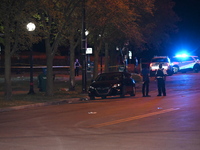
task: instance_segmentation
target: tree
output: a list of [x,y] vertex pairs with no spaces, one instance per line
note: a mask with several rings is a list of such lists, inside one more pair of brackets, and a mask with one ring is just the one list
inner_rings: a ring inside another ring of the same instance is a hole
[[30,37],[26,27],[27,23],[31,20],[32,12],[35,12],[32,9],[31,5],[29,5],[30,0],[22,0],[18,1],[12,0],[3,0],[1,1],[0,10],[0,22],[1,30],[0,32],[3,33],[4,37],[3,36],[4,41],[3,41],[5,48],[5,63],[4,61],[5,66],[5,70],[4,74],[5,80],[5,97],[7,100],[11,99],[12,95],[11,78],[11,56],[14,55],[17,50],[22,49],[20,50],[26,49],[31,46],[32,42],[37,42],[38,38],[35,38],[34,34],[33,33]]
[[118,41],[121,40],[120,45],[126,41],[127,40],[134,41],[136,45],[137,44],[139,45],[140,43],[144,41],[143,38],[141,30],[138,23],[141,18],[143,17],[141,11],[137,11],[139,9],[147,13],[152,13],[153,5],[154,0],[140,0],[142,1],[134,0],[114,0],[116,1],[110,0],[105,1],[103,0],[96,1],[94,0],[88,0],[87,15],[88,13],[87,19],[89,30],[91,30],[94,47],[94,55],[95,59],[94,66],[94,77],[97,76],[98,72],[98,56],[102,46],[102,42],[106,41],[110,43],[116,40]]
[[[47,60],[47,85],[46,95],[49,96],[53,95],[53,77],[52,79],[53,73],[53,59],[57,51],[58,46],[62,43],[67,40],[70,42],[70,70],[74,69],[73,68],[72,64],[74,59],[74,51],[77,44],[76,45],[76,41],[74,45],[74,40],[76,40],[74,33],[76,34],[74,30],[75,29],[78,33],[78,28],[73,26],[74,24],[70,22],[72,22],[77,23],[77,19],[72,21],[72,16],[75,16],[74,10],[78,5],[80,1],[81,0],[65,0],[67,1],[59,0],[58,1],[52,0],[46,0],[42,1],[37,1],[38,7],[38,15],[36,15],[36,18],[39,23],[40,21],[40,27],[43,31],[41,33],[45,41],[46,52]],[[70,80],[74,80],[74,72],[70,71]],[[74,87],[74,83],[75,82],[71,81],[69,82],[72,83],[71,87]]]
[[172,0],[165,0],[159,1],[161,0],[156,0],[155,3],[154,15],[152,16],[146,15],[146,16],[142,21],[141,19],[140,24],[143,28],[143,33],[145,42],[140,48],[140,49],[145,50],[153,50],[157,52],[155,53],[159,53],[161,49],[162,50],[166,49],[166,46],[169,45],[170,41],[170,34],[176,32],[177,30],[176,22],[180,21],[180,20],[177,15],[173,10],[173,8],[175,4]]

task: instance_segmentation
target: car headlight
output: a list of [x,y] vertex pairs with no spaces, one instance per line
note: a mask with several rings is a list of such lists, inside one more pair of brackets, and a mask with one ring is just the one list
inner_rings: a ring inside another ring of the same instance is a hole
[[114,83],[113,88],[120,87],[120,84],[115,84]]
[[96,89],[92,86],[89,86],[89,89]]

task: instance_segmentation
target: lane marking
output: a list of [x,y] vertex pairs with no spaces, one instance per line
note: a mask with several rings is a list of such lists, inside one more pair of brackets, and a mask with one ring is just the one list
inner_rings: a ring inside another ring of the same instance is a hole
[[89,127],[94,128],[98,128],[111,125],[120,123],[124,122],[131,121],[143,118],[152,116],[165,113],[177,110],[180,108],[171,108],[169,109],[159,111],[146,114],[142,115],[140,115],[136,116],[123,119],[116,120],[112,121],[99,124],[88,126]]

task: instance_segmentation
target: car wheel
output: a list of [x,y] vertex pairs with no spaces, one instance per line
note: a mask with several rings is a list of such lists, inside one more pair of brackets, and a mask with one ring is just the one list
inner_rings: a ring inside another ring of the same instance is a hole
[[120,97],[123,98],[126,96],[122,94],[121,93]]
[[121,92],[120,97],[123,98],[125,97],[125,87],[123,86],[121,90]]
[[94,96],[90,96],[90,100],[95,100],[95,97]]
[[179,67],[177,66],[173,66],[173,72],[174,74],[178,73],[179,69]]
[[103,96],[100,98],[105,99],[106,99],[106,96]]
[[195,64],[193,68],[194,72],[197,73],[198,73],[200,69],[200,65],[196,64]]
[[135,96],[136,92],[136,88],[134,87],[133,86],[133,90],[130,94],[130,96]]

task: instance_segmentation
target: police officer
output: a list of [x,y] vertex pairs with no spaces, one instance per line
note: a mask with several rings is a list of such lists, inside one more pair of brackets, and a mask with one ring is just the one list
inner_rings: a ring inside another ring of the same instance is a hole
[[74,62],[75,76],[79,76],[79,67],[81,66],[77,58],[75,62]]
[[165,81],[167,73],[166,70],[165,71],[162,67],[162,64],[159,64],[159,69],[157,70],[155,76],[156,74],[157,83],[158,91],[158,95],[156,96],[162,96],[163,93],[163,96],[166,96]]
[[149,68],[148,70],[147,65],[143,64],[143,68],[141,72],[142,78],[143,76],[143,80],[142,91],[143,97],[150,97],[150,95],[148,95],[149,91],[149,86],[150,78],[149,80],[150,73]]

